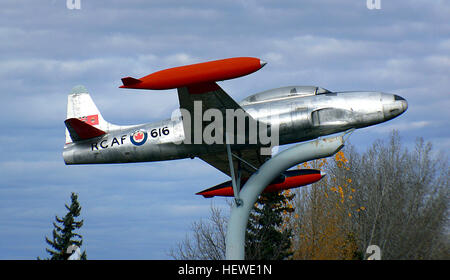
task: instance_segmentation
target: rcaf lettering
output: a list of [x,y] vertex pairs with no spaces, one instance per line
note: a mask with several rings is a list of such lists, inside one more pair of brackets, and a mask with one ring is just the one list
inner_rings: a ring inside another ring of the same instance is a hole
[[91,146],[91,151],[95,150],[94,149],[94,147],[97,151],[98,150],[97,143],[92,143]]
[[101,140],[100,145],[103,149],[108,148],[108,145],[103,143],[107,142],[107,139],[106,139],[102,141]]
[[122,145],[127,138],[127,135],[122,135],[120,138],[120,140],[116,137],[114,137],[110,143],[108,139],[105,139],[99,142],[93,143],[91,145],[91,151],[98,150],[99,150],[99,146],[102,149],[107,149],[108,147],[112,147],[115,145],[119,146]]
[[111,147],[115,144],[120,145],[117,139],[117,138],[114,137],[113,141],[111,143]]

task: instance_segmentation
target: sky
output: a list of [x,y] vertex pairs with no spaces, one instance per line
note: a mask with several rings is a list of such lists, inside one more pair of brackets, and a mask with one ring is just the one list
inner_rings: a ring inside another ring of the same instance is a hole
[[404,114],[388,122],[355,131],[349,140],[362,152],[376,139],[386,139],[394,128],[398,130],[405,146],[412,149],[417,136],[433,143],[435,153],[444,153],[450,149],[450,20],[450,2],[419,0],[393,1],[381,0],[381,9],[369,9],[365,0],[257,1],[205,0],[187,1],[153,0],[103,1],[80,0],[81,9],[69,9],[65,0],[0,0],[0,119],[0,259],[31,259],[47,257],[45,236],[51,237],[55,215],[66,215],[64,204],[70,203],[70,192],[78,193],[81,206],[83,245],[89,259],[170,259],[168,252],[189,233],[193,222],[208,218],[211,204],[221,207],[226,215],[229,210],[224,198],[203,199],[194,193],[227,180],[225,175],[198,159],[132,164],[65,166],[62,156],[64,138],[67,96],[75,85],[85,85],[106,121],[122,125],[150,122],[168,118],[179,105],[176,90],[150,91],[119,89],[120,79],[127,76],[140,77],[165,68],[231,57],[248,56],[259,58],[269,63],[253,75],[218,83],[237,101],[257,92],[288,85],[317,85],[333,91],[358,90],[379,91],[398,94],[408,100],[409,108]]

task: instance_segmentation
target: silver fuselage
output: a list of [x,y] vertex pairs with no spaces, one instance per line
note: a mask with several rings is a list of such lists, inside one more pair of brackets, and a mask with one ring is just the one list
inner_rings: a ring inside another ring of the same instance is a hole
[[[272,127],[277,126],[279,130],[279,145],[305,141],[355,128],[361,128],[387,121],[403,113],[407,108],[407,101],[396,95],[377,92],[335,92],[323,94],[302,96],[283,96],[266,100],[246,101],[240,103],[243,109],[259,122],[266,123]],[[225,149],[223,144],[184,144],[185,135],[181,118],[175,118],[147,124],[132,126],[118,126],[103,136],[87,140],[66,144],[63,153],[65,164],[89,164],[157,161],[179,159],[198,156],[205,153],[213,153]],[[146,139],[142,145],[136,145],[132,138],[136,131],[146,131]],[[235,150],[250,148],[245,145],[235,145],[231,147]]]

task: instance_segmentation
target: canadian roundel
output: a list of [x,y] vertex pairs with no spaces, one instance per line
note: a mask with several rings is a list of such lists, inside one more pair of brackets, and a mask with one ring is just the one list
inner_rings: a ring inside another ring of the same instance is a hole
[[138,130],[131,135],[130,136],[130,140],[133,144],[138,146],[142,145],[146,142],[148,135],[146,131]]

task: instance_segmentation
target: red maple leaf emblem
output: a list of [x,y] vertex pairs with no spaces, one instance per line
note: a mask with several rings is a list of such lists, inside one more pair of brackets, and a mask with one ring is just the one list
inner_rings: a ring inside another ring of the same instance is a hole
[[145,135],[141,132],[138,132],[134,134],[134,139],[137,140],[142,140],[144,136]]

